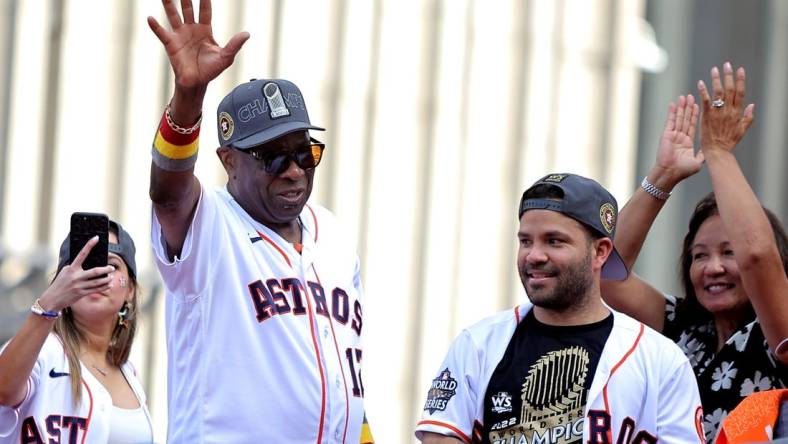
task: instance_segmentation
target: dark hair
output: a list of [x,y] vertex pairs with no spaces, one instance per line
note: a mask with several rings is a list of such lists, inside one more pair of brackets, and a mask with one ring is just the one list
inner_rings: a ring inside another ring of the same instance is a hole
[[[688,232],[685,236],[679,262],[679,268],[681,284],[684,290],[685,297],[678,302],[676,309],[677,318],[688,324],[698,324],[713,320],[713,316],[698,302],[690,276],[690,270],[692,262],[691,249],[700,226],[709,218],[719,214],[717,203],[713,192],[703,197],[696,205],[689,222]],[[780,221],[775,214],[766,208],[762,207],[770,224],[785,272],[788,274],[788,239]],[[746,318],[748,322],[755,318],[755,312],[749,304]]]
[[[528,199],[548,199],[563,200],[564,196],[564,192],[560,187],[547,184],[540,184],[534,186],[525,193],[524,192],[523,200]],[[589,241],[593,241],[605,237],[595,229],[579,221],[578,221],[584,228]]]

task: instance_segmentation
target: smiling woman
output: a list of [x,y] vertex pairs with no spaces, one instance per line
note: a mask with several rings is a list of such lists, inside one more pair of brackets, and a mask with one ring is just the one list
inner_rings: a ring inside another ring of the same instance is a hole
[[711,176],[713,192],[699,201],[691,215],[680,258],[680,276],[685,294],[683,298],[666,297],[636,276],[620,283],[604,282],[602,295],[610,305],[646,323],[675,341],[689,359],[697,379],[704,411],[700,418],[708,442],[713,442],[721,422],[742,400],[754,392],[785,387],[788,383],[788,353],[785,346],[788,336],[788,240],[779,219],[762,206],[745,178],[733,152],[753,121],[753,105],[744,105],[745,73],[742,67],[735,72],[727,62],[721,74],[716,67],[712,69],[712,95],[701,81],[698,86],[703,107],[701,152],[692,151],[699,109],[692,96],[680,96],[677,105],[671,104],[656,163],[642,185],[621,212],[616,246],[629,265],[634,263],[648,230],[676,184],[699,171],[705,160]]
[[145,402],[145,395],[128,358],[137,327],[138,287],[136,277],[135,247],[130,235],[117,223],[110,220],[107,265],[82,269],[89,252],[99,243],[99,236],[91,237],[71,262],[70,248],[71,232],[61,246],[57,273],[49,288],[34,302],[27,320],[0,353],[0,437],[9,437],[16,442],[48,442],[129,443],[152,442],[152,424]]

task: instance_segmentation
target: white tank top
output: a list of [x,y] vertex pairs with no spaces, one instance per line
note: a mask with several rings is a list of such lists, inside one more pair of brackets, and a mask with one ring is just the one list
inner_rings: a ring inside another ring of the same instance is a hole
[[113,406],[110,421],[110,430],[108,444],[134,444],[153,443],[152,431],[144,412],[141,406],[135,409],[126,409]]

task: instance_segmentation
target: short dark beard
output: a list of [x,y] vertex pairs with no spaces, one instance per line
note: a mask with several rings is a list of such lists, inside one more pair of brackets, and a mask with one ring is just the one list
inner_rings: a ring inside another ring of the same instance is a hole
[[[587,256],[559,271],[556,287],[551,293],[538,295],[543,290],[538,290],[533,296],[528,294],[529,299],[535,306],[545,309],[558,312],[575,311],[587,305],[593,284],[592,261],[591,248]],[[524,287],[528,293],[526,282],[526,270],[521,268],[520,272]]]

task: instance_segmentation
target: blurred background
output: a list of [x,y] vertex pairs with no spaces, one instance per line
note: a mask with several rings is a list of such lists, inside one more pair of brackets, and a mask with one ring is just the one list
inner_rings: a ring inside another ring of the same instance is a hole
[[[330,208],[356,236],[366,290],[363,372],[368,416],[378,443],[414,442],[412,432],[430,383],[452,339],[467,325],[526,299],[515,269],[517,204],[526,186],[548,172],[573,172],[593,177],[609,188],[623,205],[652,164],[668,105],[678,94],[695,93],[698,79],[709,80],[709,67],[728,61],[747,68],[747,101],[756,103],[756,121],[736,153],[757,195],[784,220],[788,210],[786,139],[788,135],[788,1],[772,0],[214,0],[213,17],[215,37],[221,44],[243,29],[252,34],[233,66],[208,88],[197,174],[205,184],[223,185],[226,177],[216,157],[215,106],[233,86],[251,78],[281,77],[293,80],[303,90],[313,123],[326,127],[326,158],[318,170],[312,201]],[[160,442],[166,431],[166,353],[163,332],[163,295],[149,248],[150,206],[147,193],[151,142],[173,84],[165,52],[144,21],[149,14],[166,23],[159,0],[0,0],[0,341],[10,339],[55,271],[57,250],[74,211],[104,212],[120,221],[136,240],[145,306],[142,327],[132,357],[142,374]],[[635,270],[665,292],[677,293],[676,262],[691,207],[711,187],[705,170],[678,187],[658,219]]]

